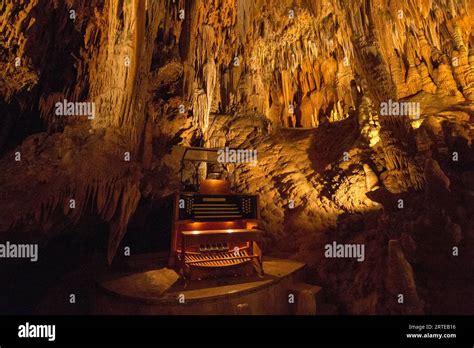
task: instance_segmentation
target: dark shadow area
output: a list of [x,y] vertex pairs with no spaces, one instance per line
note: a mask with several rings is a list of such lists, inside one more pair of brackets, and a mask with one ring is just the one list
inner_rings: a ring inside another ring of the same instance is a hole
[[313,138],[308,155],[314,169],[320,174],[324,172],[327,165],[337,162],[342,159],[344,152],[348,152],[353,146],[359,135],[355,117],[350,117],[341,121],[330,123],[325,123],[313,131]]

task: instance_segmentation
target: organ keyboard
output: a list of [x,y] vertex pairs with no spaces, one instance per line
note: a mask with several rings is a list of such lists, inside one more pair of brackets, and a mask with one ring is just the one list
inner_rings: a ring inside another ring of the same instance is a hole
[[253,273],[263,274],[262,255],[259,245],[261,239],[262,231],[257,229],[258,219],[258,200],[256,195],[236,194],[231,193],[227,181],[215,180],[205,180],[201,183],[199,193],[181,193],[175,195],[171,253],[170,258],[170,266],[178,269],[185,278],[195,279]]

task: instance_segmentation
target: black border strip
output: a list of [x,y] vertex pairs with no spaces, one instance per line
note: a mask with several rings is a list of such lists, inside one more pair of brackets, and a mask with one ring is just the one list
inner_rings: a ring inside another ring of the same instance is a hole
[[[94,344],[103,346],[116,345],[136,347],[155,343],[155,347],[162,346],[166,342],[174,345],[185,344],[191,347],[202,345],[218,345],[224,348],[231,344],[238,344],[242,347],[251,343],[261,346],[282,344],[289,347],[310,343],[315,347],[322,343],[333,345],[353,346],[359,344],[371,345],[414,346],[474,347],[474,316],[316,316],[312,317],[296,316],[119,316],[0,316],[0,348],[33,346],[40,347],[72,345],[88,347]],[[40,325],[49,324],[56,324],[56,341],[50,342],[45,338],[18,338],[18,326],[27,323]],[[431,338],[410,339],[406,337],[406,333],[416,333],[417,331],[407,329],[409,325],[428,325],[456,325],[456,330],[446,330],[440,329],[421,332],[440,333],[456,333],[456,338],[435,339]]]

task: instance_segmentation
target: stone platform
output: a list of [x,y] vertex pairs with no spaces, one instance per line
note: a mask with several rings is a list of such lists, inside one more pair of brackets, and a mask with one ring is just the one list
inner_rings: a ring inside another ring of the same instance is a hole
[[290,314],[294,312],[288,300],[289,290],[296,283],[304,279],[303,270],[305,265],[300,262],[284,259],[264,258],[264,276],[240,277],[200,280],[186,280],[178,279],[173,271],[165,269],[155,269],[124,274],[113,274],[105,275],[97,281],[99,290],[95,300],[95,314],[160,315],[198,315],[209,314],[222,315],[237,314],[278,315]]

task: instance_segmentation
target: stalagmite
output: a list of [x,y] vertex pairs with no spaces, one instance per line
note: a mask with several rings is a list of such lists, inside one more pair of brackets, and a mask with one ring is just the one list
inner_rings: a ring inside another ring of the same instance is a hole
[[397,240],[390,240],[388,244],[388,276],[386,284],[388,290],[394,299],[398,298],[399,294],[403,294],[403,303],[406,305],[401,307],[404,314],[423,314],[423,305],[419,298],[412,267],[405,257],[399,241]]
[[369,165],[364,163],[363,166],[366,178],[366,183],[367,191],[371,191],[378,188],[379,186],[379,181],[377,176],[374,172],[370,167]]

